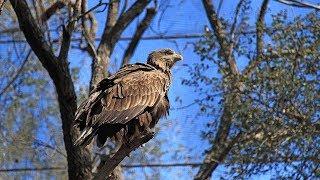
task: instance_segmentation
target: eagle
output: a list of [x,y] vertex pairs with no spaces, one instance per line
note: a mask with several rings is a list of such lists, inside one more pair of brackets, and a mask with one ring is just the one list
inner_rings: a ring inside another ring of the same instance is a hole
[[168,96],[168,90],[171,83],[171,69],[177,61],[182,60],[182,56],[170,49],[162,49],[151,52],[148,56],[146,64],[140,63],[126,65],[113,75],[100,81],[93,89],[87,99],[80,104],[75,114],[75,118],[74,125],[80,129],[81,134],[74,144],[77,146],[85,146],[89,144],[96,135],[97,146],[102,147],[108,138],[118,137],[117,136],[121,130],[126,129],[132,136],[137,130],[140,132],[153,130],[160,118],[167,115],[170,107]]

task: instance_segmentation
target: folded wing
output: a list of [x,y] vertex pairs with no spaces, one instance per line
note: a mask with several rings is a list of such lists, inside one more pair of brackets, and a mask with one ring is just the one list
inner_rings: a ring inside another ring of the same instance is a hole
[[[96,134],[99,129],[99,127],[107,125],[124,125],[145,111],[146,108],[154,106],[160,99],[164,97],[167,85],[169,80],[165,74],[150,67],[145,67],[140,64],[129,67],[125,67],[112,77],[101,81],[98,85],[92,92],[87,100],[81,104],[76,114],[75,124],[78,125],[83,132],[75,144],[78,145],[85,145],[89,143]],[[116,132],[112,132],[112,129],[118,131],[119,128],[110,128],[110,136],[114,135]]]

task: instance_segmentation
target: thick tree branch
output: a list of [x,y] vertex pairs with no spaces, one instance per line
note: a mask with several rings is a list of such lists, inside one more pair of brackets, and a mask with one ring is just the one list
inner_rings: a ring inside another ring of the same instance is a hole
[[[194,179],[197,180],[205,180],[210,179],[212,172],[217,168],[219,164],[221,164],[228,154],[232,148],[238,141],[242,135],[242,132],[240,132],[228,142],[225,142],[226,145],[221,149],[219,150],[217,150],[217,148],[221,148],[221,146],[217,146],[215,145],[212,150],[209,151],[212,153],[208,153],[205,158],[204,162],[200,167],[200,169],[198,173]],[[217,151],[221,152],[218,154],[216,154]]]
[[104,31],[104,36],[103,34],[102,39],[99,48],[103,48],[104,45],[106,45],[112,49],[117,41],[119,40],[120,36],[125,29],[134,19],[136,17],[143,11],[148,4],[149,4],[150,0],[141,0],[137,1],[125,12],[120,16],[112,28],[110,28],[106,27]]
[[58,1],[54,3],[41,15],[41,21],[44,22],[45,22],[53,15],[59,10],[65,7],[66,6],[65,2],[61,1]]
[[130,59],[131,59],[136,48],[142,36],[145,31],[149,26],[152,21],[152,20],[156,14],[156,9],[154,8],[148,8],[146,14],[144,18],[140,23],[137,28],[130,43],[125,52],[122,61],[122,66],[129,63]]
[[105,77],[107,76],[107,70],[110,56],[112,53],[116,43],[119,39],[122,33],[126,28],[134,19],[136,17],[144,10],[150,1],[151,0],[140,0],[135,2],[132,6],[117,19],[118,12],[119,8],[119,2],[117,1],[110,3],[108,12],[107,23],[104,29],[102,37],[99,45],[97,51],[98,58],[93,60],[92,67],[92,76],[90,84],[91,84],[91,88]]
[[202,0],[203,4],[205,8],[206,14],[210,23],[214,33],[217,39],[220,46],[220,51],[219,51],[223,58],[224,58],[230,69],[230,73],[235,74],[233,75],[238,75],[239,73],[236,63],[232,54],[232,50],[229,47],[229,42],[226,36],[226,34],[221,21],[220,21],[212,3],[211,0]]
[[255,59],[251,61],[250,62],[246,69],[245,69],[243,74],[246,76],[249,76],[252,72],[261,62],[263,58],[263,50],[264,46],[263,39],[263,35],[265,27],[265,23],[264,20],[266,13],[269,0],[264,0],[260,9],[259,16],[258,14],[258,19],[256,23],[256,34],[257,32],[256,39],[256,52],[257,54]]
[[136,138],[128,143],[129,144],[123,144],[117,152],[111,157],[107,159],[104,163],[99,169],[98,173],[95,175],[94,180],[102,180],[107,178],[105,177],[109,177],[111,173],[121,162],[126,156],[129,156],[130,152],[134,151],[136,149],[140,146],[152,139],[154,137],[154,133],[147,133],[138,138]]
[[107,76],[107,68],[109,61],[109,57],[111,53],[110,47],[107,46],[107,44],[106,40],[110,34],[111,29],[115,24],[117,20],[118,15],[119,3],[118,1],[112,1],[114,2],[110,2],[108,9],[107,18],[106,22],[100,42],[100,43],[96,52],[92,53],[95,56],[92,60],[92,66],[91,64],[92,71],[90,85],[90,90],[92,90],[94,86],[104,78]]

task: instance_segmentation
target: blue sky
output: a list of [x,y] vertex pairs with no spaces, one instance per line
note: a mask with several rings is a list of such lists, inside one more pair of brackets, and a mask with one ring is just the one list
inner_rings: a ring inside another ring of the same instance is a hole
[[[163,145],[163,150],[169,151],[173,149],[179,149],[181,144],[186,148],[191,148],[193,151],[183,151],[185,156],[190,156],[191,162],[199,162],[203,160],[202,154],[204,149],[209,147],[206,141],[201,140],[200,135],[206,124],[211,118],[207,117],[196,118],[195,115],[198,111],[197,105],[185,109],[171,110],[168,118],[162,120],[162,123],[171,124],[166,129],[161,129],[157,136],[170,141]],[[170,48],[183,54],[184,60],[178,64],[173,70],[173,82],[169,94],[169,98],[171,102],[171,107],[175,108],[187,105],[193,102],[198,96],[194,89],[181,85],[181,80],[189,77],[187,70],[182,64],[186,64],[190,65],[199,62],[200,58],[193,52],[193,47],[190,43],[196,42],[199,39],[179,39],[174,42],[166,40],[142,40],[139,45],[130,63],[139,62],[145,62],[147,56],[151,51],[162,48]],[[153,29],[159,32],[165,33],[166,35],[185,34],[196,34],[203,33],[204,26],[209,24],[200,0],[186,0],[180,3],[180,0],[175,1],[171,0],[170,7],[166,10],[164,14],[158,14],[152,24]],[[91,58],[85,53],[72,49],[69,58],[72,67],[80,67],[80,85],[88,85],[90,79],[91,69]],[[266,24],[270,23],[271,19],[271,15],[284,9],[288,9],[288,16],[292,17],[310,12],[309,10],[291,7],[286,6],[271,0],[266,18]],[[162,179],[191,179],[185,168],[174,168],[170,171],[162,170]],[[128,41],[120,41],[117,45],[111,58],[112,62],[117,62],[115,67],[111,67],[111,72],[116,71],[119,67],[125,48],[127,47]],[[219,15],[232,20],[237,1],[225,1]],[[253,0],[252,7],[252,15],[249,21],[253,24],[256,19],[262,0]],[[105,11],[96,15],[98,22],[98,33],[97,37],[102,34],[103,25],[105,21]],[[134,21],[122,35],[124,37],[131,37],[137,25],[137,21]],[[221,177],[226,169],[222,165],[213,173],[213,179]],[[172,154],[168,153],[160,161],[167,163],[172,162]],[[252,179],[270,179],[270,174],[260,176],[256,176]],[[242,60],[238,60],[240,70],[248,63]],[[144,36],[156,35],[152,30],[148,29]],[[89,8],[98,3],[98,0],[89,1]],[[217,66],[213,65],[213,75],[217,77],[216,70]],[[174,101],[178,95],[181,99],[182,103]],[[311,3],[318,3],[318,0],[310,0]],[[219,1],[214,1],[216,8]],[[145,14],[143,14],[138,18],[141,20]],[[188,159],[181,159],[181,163]]]
[[[142,40],[139,45],[130,63],[139,62],[145,62],[148,54],[155,49],[164,48],[170,48],[182,53],[184,60],[175,67],[173,71],[173,82],[169,93],[169,97],[171,101],[171,108],[180,107],[191,103],[199,96],[191,88],[181,85],[181,80],[189,77],[187,70],[182,64],[186,64],[191,65],[198,62],[200,58],[194,53],[192,45],[185,45],[191,42],[195,42],[199,39],[178,39],[175,43],[165,40]],[[192,157],[192,161],[198,162],[202,160],[201,156],[204,149],[208,147],[208,143],[200,139],[201,130],[204,130],[204,126],[211,117],[195,118],[195,115],[198,111],[197,106],[192,106],[186,109],[171,110],[170,115],[167,119],[163,119],[162,122],[171,122],[173,126],[159,131],[158,138],[170,139],[169,143],[164,145],[163,148],[168,150],[178,148],[178,144],[182,144],[186,147],[194,150],[185,154]],[[184,34],[192,34],[203,33],[204,26],[209,24],[200,0],[189,0],[182,3],[179,1],[171,1],[169,4],[171,5],[162,16],[159,13],[152,23],[152,28],[167,35]],[[310,10],[290,7],[271,0],[266,18],[266,23],[270,25],[271,19],[271,15],[284,9],[288,9],[288,17],[292,17],[310,12]],[[77,59],[85,63],[81,69],[81,77],[83,83],[88,83],[89,79],[91,58],[82,54],[80,59],[79,53],[74,51],[70,58],[73,66],[78,63]],[[229,20],[233,18],[233,14],[237,1],[225,1],[219,14]],[[111,71],[116,71],[120,63],[121,59],[128,42],[122,40],[116,47],[111,59],[118,62],[116,68],[111,68]],[[251,25],[254,25],[262,0],[254,0],[252,4],[252,15],[250,18]],[[178,171],[184,170],[178,168],[163,174],[163,178],[178,179],[181,178]],[[123,34],[122,37],[131,37],[138,22],[133,22]],[[102,32],[102,25],[105,19],[105,13],[101,13],[97,15],[99,27],[98,32]],[[224,167],[220,166],[214,173],[213,178],[217,178],[223,175]],[[255,176],[254,179],[270,179],[270,173],[262,176]],[[239,58],[238,63],[241,70],[247,63]],[[161,159],[165,162],[170,162],[170,156],[173,154],[168,154]],[[149,29],[143,36],[155,35],[155,33]],[[174,101],[177,96],[181,97],[182,104]],[[91,6],[97,3],[95,1],[91,1]],[[182,177],[188,178],[188,174],[184,174]],[[214,76],[218,76],[215,69]],[[215,1],[216,8],[218,1]],[[308,2],[318,2],[316,0]],[[143,15],[138,18],[142,19]]]

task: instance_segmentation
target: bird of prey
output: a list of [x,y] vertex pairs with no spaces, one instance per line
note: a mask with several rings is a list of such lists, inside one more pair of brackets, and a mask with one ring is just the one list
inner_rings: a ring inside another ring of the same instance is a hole
[[168,114],[169,106],[169,100],[167,95],[171,80],[171,69],[176,62],[182,59],[182,56],[170,49],[160,49],[149,54],[146,64],[139,63],[123,66],[118,72],[111,76],[102,80],[96,86],[90,93],[89,97],[80,105],[76,112],[74,124],[79,127],[82,132],[79,138],[75,141],[75,145],[80,146],[85,146],[89,144],[96,135],[98,147],[102,147],[107,139],[115,136],[122,129],[134,126],[141,131],[148,131],[154,128],[159,119]]

